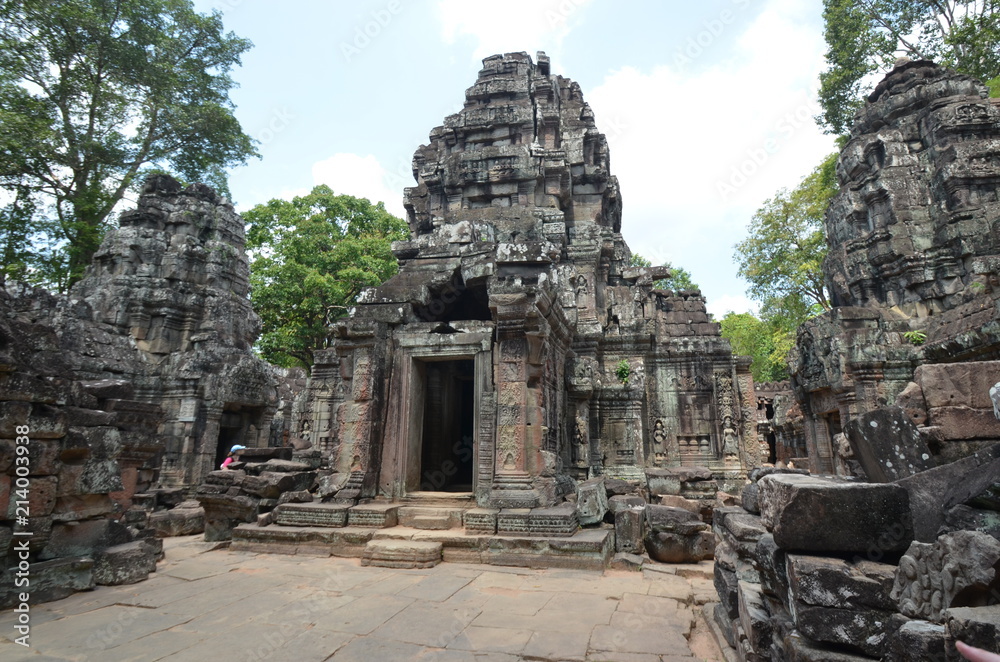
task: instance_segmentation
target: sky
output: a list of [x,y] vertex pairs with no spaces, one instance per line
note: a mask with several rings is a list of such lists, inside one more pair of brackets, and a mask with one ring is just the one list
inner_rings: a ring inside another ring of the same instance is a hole
[[238,211],[269,200],[304,194],[317,184],[328,184],[334,191],[385,202],[386,209],[404,218],[402,188],[413,185],[411,155],[447,115],[461,110],[465,90],[474,84],[483,58],[495,53],[546,51],[553,71],[579,83],[610,146],[612,172],[619,180],[623,204],[622,233],[633,251],[657,264],[670,263],[688,269],[706,297],[709,311],[717,316],[756,309],[745,295],[746,283],[739,279],[733,253],[755,211],[782,187],[793,188],[834,149],[834,140],[816,127],[818,75],[823,69],[822,0],[718,0],[700,3],[675,0],[376,0],[372,1],[288,0],[279,6],[271,0],[194,0],[198,11],[221,10],[226,28],[255,43],[231,76],[241,85],[230,94],[243,129],[257,140],[261,157],[230,171],[230,188]]

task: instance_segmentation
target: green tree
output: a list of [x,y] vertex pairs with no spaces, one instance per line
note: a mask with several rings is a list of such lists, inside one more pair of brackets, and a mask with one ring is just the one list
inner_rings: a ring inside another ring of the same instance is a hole
[[[670,270],[671,274],[668,278],[658,280],[653,284],[657,289],[670,290],[689,290],[700,289],[698,285],[694,283],[690,272],[681,267],[674,267],[668,261],[662,265]],[[654,266],[650,260],[638,254],[632,254],[630,260],[630,266],[639,267],[650,267]]]
[[243,217],[247,224],[247,247],[251,257],[251,300],[264,325],[258,347],[261,354],[269,362],[288,367],[298,366],[312,369],[314,350],[326,348],[332,340],[330,324],[345,315],[363,287],[379,285],[397,272],[397,262],[390,248],[391,241],[409,238],[407,223],[385,211],[383,203],[373,204],[367,200],[347,195],[336,195],[328,186],[320,185],[307,194],[289,201],[273,199],[244,213]]
[[785,358],[793,343],[794,337],[778,320],[770,321],[763,321],[749,313],[739,313],[729,312],[720,322],[722,336],[730,341],[734,354],[752,357],[751,372],[757,383],[777,381],[789,378]]
[[51,244],[60,245],[63,277],[53,278],[65,287],[80,277],[102,239],[108,217],[146,167],[165,167],[190,180],[207,180],[217,185],[222,168],[243,163],[257,152],[235,117],[228,92],[235,84],[228,74],[252,43],[224,31],[220,13],[197,14],[188,0],[0,0],[0,186],[12,197],[18,197],[19,187],[26,187],[38,204],[28,236],[40,234]]
[[736,245],[735,260],[739,266],[738,274],[749,282],[748,296],[761,303],[761,314],[764,321],[774,322],[791,331],[808,318],[830,308],[821,266],[827,250],[824,231],[824,215],[830,199],[837,191],[835,168],[837,154],[831,154],[793,191],[781,190],[756,212],[749,226],[747,238]]
[[843,135],[849,132],[856,111],[871,88],[873,73],[890,70],[898,57],[907,56],[913,59],[930,59],[986,82],[1000,75],[1000,5],[996,0],[957,1],[953,0],[824,0],[825,37],[828,48],[826,56],[829,69],[821,74],[820,101],[824,111],[818,119],[827,132]]

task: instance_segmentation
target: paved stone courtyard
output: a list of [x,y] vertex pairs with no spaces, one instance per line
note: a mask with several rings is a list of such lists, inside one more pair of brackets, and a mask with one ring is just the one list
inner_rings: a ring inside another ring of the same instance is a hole
[[195,537],[166,539],[166,558],[148,581],[126,586],[99,588],[31,609],[31,650],[14,644],[14,613],[0,612],[0,660],[88,660],[198,662],[223,660],[289,662],[413,660],[443,662],[513,662],[517,660],[599,660],[633,662],[722,660],[701,615],[701,605],[716,599],[711,579],[712,564],[661,566],[641,572],[545,570],[445,563],[424,571],[361,567],[357,559],[319,558],[229,552]]

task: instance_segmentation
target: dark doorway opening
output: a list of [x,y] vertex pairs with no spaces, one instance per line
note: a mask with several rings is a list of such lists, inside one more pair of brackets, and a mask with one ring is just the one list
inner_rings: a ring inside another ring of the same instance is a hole
[[420,491],[471,492],[473,487],[474,443],[474,382],[475,364],[473,359],[430,361],[425,364],[423,421],[421,452]]
[[243,441],[244,435],[244,422],[242,413],[238,411],[224,411],[220,419],[218,439],[213,470],[219,469],[233,445],[239,444],[246,445]]

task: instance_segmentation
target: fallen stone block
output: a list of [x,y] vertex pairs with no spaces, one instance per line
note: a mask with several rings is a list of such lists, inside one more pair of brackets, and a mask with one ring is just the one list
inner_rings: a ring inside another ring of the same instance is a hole
[[650,557],[654,560],[667,563],[689,563],[711,558],[714,552],[715,536],[709,529],[709,525],[701,521],[698,516],[685,510],[666,506],[649,505],[645,508],[646,522],[645,548]]
[[289,503],[278,505],[273,511],[273,522],[278,525],[285,526],[306,526],[339,528],[347,525],[348,520],[349,506],[342,504],[313,503]]
[[576,508],[579,522],[581,526],[593,525],[602,522],[608,509],[608,498],[603,479],[597,478],[578,483],[576,492],[577,496]]
[[634,554],[642,554],[644,550],[644,532],[645,515],[642,507],[618,509],[615,514],[616,551]]
[[819,607],[793,603],[792,608],[794,621],[797,628],[804,636],[814,641],[842,646],[856,647],[861,653],[881,659],[894,632],[893,627],[899,627],[900,622],[892,618],[895,612],[870,609],[843,609],[827,607]]
[[914,538],[907,491],[895,484],[860,483],[832,478],[789,474],[764,476],[759,482],[760,490],[761,520],[774,537],[778,546],[788,551],[803,551],[865,553],[873,560],[880,560],[883,555],[902,553]]
[[[739,581],[735,572],[727,569],[716,563],[714,569],[714,587],[719,597],[720,605],[724,610],[727,618],[730,622],[739,618]],[[724,629],[728,629],[731,625],[726,625]]]
[[844,428],[855,458],[861,465],[869,481],[877,483],[890,482],[916,474],[934,466],[930,450],[916,426],[901,407],[884,407],[863,414],[847,423]]
[[94,580],[97,585],[108,586],[131,584],[145,580],[151,572],[155,571],[156,563],[156,556],[148,546],[141,540],[128,543],[108,548],[98,553],[95,557],[93,569]]
[[954,646],[953,641],[961,641],[971,646],[992,652],[1000,651],[1000,604],[992,604],[987,606],[965,607],[957,607],[946,610],[946,626],[948,634],[948,652],[954,655],[948,662],[962,660],[961,656],[954,652]]
[[651,499],[667,495],[679,495],[681,490],[681,479],[677,474],[667,469],[646,469],[645,472],[648,492]]
[[966,502],[987,490],[1000,477],[1000,444],[998,444],[946,465],[940,466],[900,480],[896,483],[908,491],[913,520],[915,540],[928,543],[935,541],[939,531],[944,524],[944,514],[953,507]]
[[49,540],[39,555],[40,559],[45,560],[68,557],[90,556],[95,551],[132,541],[132,536],[124,525],[108,519],[96,519],[86,521],[57,523],[53,524]]
[[205,528],[205,509],[200,506],[197,501],[184,503],[193,503],[193,507],[179,507],[169,510],[151,513],[149,517],[148,526],[155,531],[158,538],[192,535],[204,532]]

